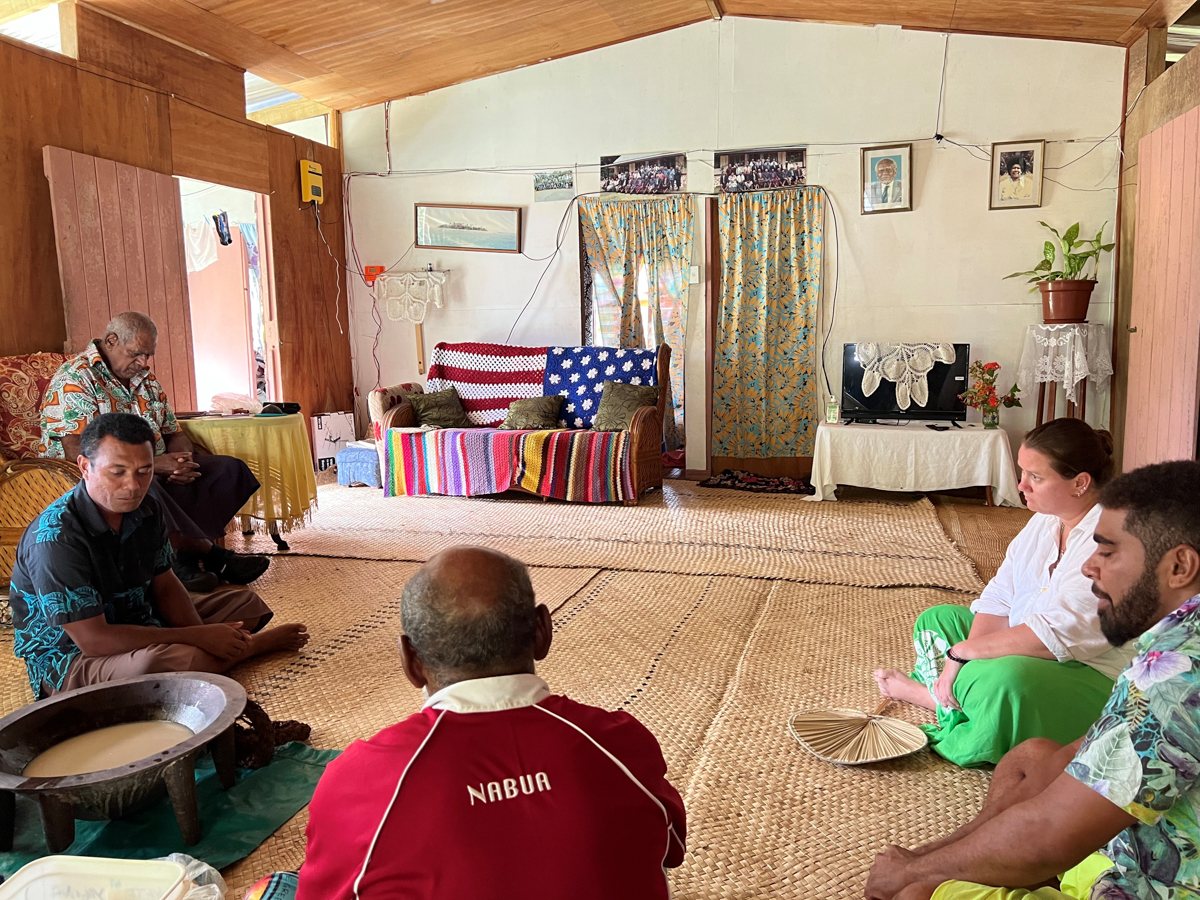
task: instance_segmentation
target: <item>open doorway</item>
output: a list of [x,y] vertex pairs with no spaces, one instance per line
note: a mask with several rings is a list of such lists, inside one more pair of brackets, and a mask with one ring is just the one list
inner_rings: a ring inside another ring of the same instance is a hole
[[277,355],[272,353],[268,330],[272,318],[265,247],[266,207],[261,194],[186,178],[179,178],[193,343],[197,403],[201,409],[213,409],[213,397],[220,394],[245,395],[264,403],[277,398],[278,371]]

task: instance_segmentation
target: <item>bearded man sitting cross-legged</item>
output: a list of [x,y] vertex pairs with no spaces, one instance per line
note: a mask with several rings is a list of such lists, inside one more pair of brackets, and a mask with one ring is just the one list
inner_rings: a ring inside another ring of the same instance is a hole
[[[1100,500],[1103,510],[1095,531],[1096,551],[1082,567],[1096,594],[1102,632],[1115,647],[1137,637],[1137,655],[1122,673],[1100,717],[1080,742],[1062,747],[1042,739],[1017,745],[998,765],[987,805],[976,820],[945,840],[912,851],[894,847],[877,857],[865,889],[869,900],[1016,900],[1073,897],[1100,900],[1180,900],[1200,895],[1200,615],[1200,462],[1182,461],[1149,466],[1121,476],[1103,489]],[[1059,887],[1050,886],[1064,872]]]

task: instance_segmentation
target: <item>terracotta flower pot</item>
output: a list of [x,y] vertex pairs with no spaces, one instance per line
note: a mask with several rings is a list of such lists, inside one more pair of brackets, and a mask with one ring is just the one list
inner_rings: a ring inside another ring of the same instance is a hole
[[1090,298],[1096,284],[1096,280],[1058,280],[1037,282],[1041,292],[1044,324],[1081,323],[1086,321]]

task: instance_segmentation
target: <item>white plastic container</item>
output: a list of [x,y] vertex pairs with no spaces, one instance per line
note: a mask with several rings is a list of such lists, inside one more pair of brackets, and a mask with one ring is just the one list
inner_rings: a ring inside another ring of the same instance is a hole
[[44,857],[27,864],[0,886],[0,900],[54,900],[77,897],[92,900],[179,900],[187,891],[184,868],[177,863],[159,860],[136,860],[97,858],[61,855]]

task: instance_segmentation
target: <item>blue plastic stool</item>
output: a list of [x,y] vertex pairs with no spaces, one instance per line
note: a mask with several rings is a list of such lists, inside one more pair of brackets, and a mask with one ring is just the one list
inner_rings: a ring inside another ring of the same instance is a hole
[[377,450],[372,448],[354,447],[347,447],[337,453],[335,458],[338,484],[344,486],[360,484],[378,488],[382,487]]

